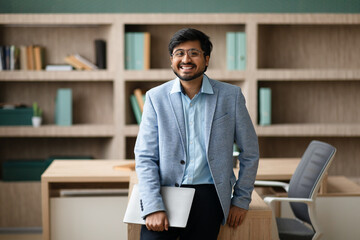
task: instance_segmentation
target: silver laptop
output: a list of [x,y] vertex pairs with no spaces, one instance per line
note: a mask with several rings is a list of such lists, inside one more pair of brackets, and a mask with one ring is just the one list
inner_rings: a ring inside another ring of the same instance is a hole
[[[161,187],[161,193],[164,203],[166,210],[169,223],[170,227],[176,227],[185,228],[186,226],[190,211],[195,191],[195,189],[191,188],[169,187]],[[138,188],[138,184],[135,184],[132,191],[131,195],[123,221],[126,223],[145,224],[145,220],[141,218],[141,213],[140,200]]]

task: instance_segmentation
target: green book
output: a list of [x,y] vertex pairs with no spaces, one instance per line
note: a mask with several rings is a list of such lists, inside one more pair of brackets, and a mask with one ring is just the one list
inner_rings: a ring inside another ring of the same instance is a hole
[[131,106],[136,120],[137,124],[140,124],[141,123],[141,119],[142,115],[139,105],[134,94],[133,93],[130,97]]
[[259,91],[259,125],[270,125],[271,123],[271,89],[269,88],[260,88]]
[[236,38],[236,33],[234,32],[227,32],[226,35],[226,46],[227,56],[226,54],[227,62],[227,69],[230,70],[235,70],[236,68],[235,59],[236,49],[235,51],[236,42],[235,44]]
[[72,90],[70,89],[58,89],[56,98],[55,103],[55,122],[57,125],[66,126],[71,126],[72,124]]
[[142,32],[138,32],[134,33],[134,69],[137,70],[143,70],[144,68],[144,54],[145,38],[145,34]]
[[133,43],[133,33],[129,32],[125,33],[125,69],[129,70],[134,68],[133,67],[131,64],[132,62],[132,55],[131,55]]
[[245,32],[236,32],[236,48],[235,46],[236,55],[235,53],[236,58],[235,62],[236,64],[235,68],[238,70],[245,70],[246,66],[246,36]]

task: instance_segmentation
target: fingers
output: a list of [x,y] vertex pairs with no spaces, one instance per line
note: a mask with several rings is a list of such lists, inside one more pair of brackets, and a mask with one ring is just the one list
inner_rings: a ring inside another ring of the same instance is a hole
[[242,224],[246,216],[247,212],[247,210],[246,210],[232,206],[230,209],[229,214],[227,221],[228,225],[233,228],[235,228]]
[[148,215],[146,218],[146,222],[145,224],[147,229],[151,231],[161,231],[168,230],[169,226],[168,218],[164,212],[158,212]]
[[167,232],[168,231],[169,225],[168,219],[166,216],[165,221],[164,228]]

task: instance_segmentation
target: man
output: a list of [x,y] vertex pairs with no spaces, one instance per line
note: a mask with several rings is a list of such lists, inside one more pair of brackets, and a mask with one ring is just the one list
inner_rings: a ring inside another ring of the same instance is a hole
[[[231,227],[236,227],[241,224],[245,217],[249,206],[257,169],[259,156],[257,137],[246,107],[244,98],[239,87],[210,79],[204,73],[208,67],[212,48],[212,44],[205,34],[195,29],[186,28],[175,33],[169,44],[171,66],[177,78],[147,92],[143,115],[138,136],[135,147],[136,169],[139,182],[139,187],[142,209],[142,215],[147,223],[141,228],[141,239],[177,239],[180,235],[180,239],[217,239],[221,223],[227,222]],[[195,188],[195,194],[186,228],[170,228],[160,192],[160,186],[190,187]],[[234,140],[240,150],[239,160],[241,165],[237,182],[233,173],[233,148]]]

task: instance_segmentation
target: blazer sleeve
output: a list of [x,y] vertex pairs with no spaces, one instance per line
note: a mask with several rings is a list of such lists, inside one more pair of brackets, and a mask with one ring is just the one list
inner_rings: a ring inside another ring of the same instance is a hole
[[141,216],[144,218],[151,213],[159,211],[165,211],[164,203],[160,194],[159,158],[158,126],[157,119],[157,115],[149,93],[147,93],[141,123],[134,150],[135,154],[136,171],[139,182],[139,193],[142,204],[141,211],[142,209]]
[[237,145],[240,150],[240,153],[238,158],[240,167],[238,178],[234,186],[233,196],[231,201],[232,205],[240,207],[244,209],[248,209],[251,201],[251,195],[254,188],[254,184],[257,172],[258,165],[259,159],[259,154],[258,139],[256,133],[245,104],[245,99],[240,89],[237,94],[236,109],[235,141]]

